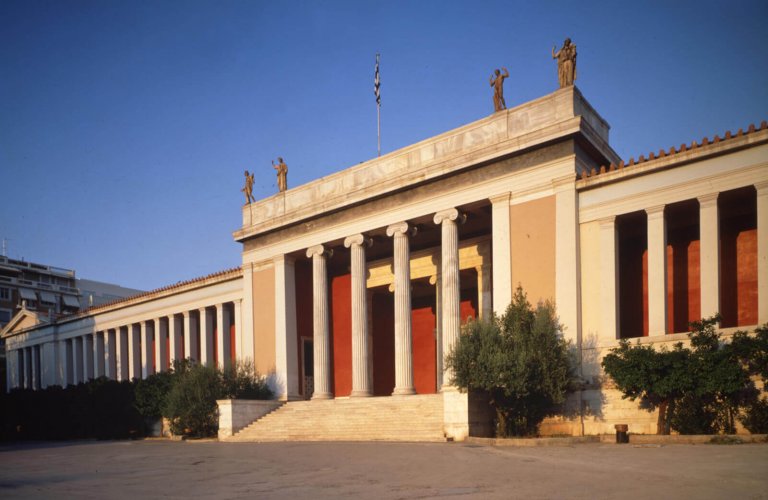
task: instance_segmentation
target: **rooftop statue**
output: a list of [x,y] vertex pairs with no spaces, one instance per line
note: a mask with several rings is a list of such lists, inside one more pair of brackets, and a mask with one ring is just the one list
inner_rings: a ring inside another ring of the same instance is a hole
[[505,78],[509,77],[509,73],[505,67],[501,67],[504,71],[503,75],[498,68],[496,69],[494,74],[491,75],[490,80],[490,86],[494,88],[494,108],[496,112],[506,109],[505,101],[503,95],[503,82]]
[[287,176],[288,168],[284,161],[282,157],[278,157],[278,163],[276,166],[273,160],[272,164],[273,168],[277,171],[277,176],[278,186],[279,192],[283,192],[287,190]]
[[556,45],[552,49],[552,58],[558,60],[558,77],[560,89],[573,85],[576,78],[576,60],[577,54],[575,44],[572,43],[570,38],[566,38],[561,49],[555,52]]
[[245,186],[240,190],[245,193],[246,199],[246,204],[249,204],[255,200],[252,193],[254,181],[254,174],[250,174],[246,169],[244,173],[245,177]]

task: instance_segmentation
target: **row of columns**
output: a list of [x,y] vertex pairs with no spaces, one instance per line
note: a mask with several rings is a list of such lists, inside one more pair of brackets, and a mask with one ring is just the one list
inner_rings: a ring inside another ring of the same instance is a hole
[[[210,366],[229,367],[232,362],[231,355],[230,326],[234,324],[237,330],[240,314],[241,300],[233,302],[233,318],[228,303],[219,303],[212,307],[206,307],[94,332],[89,334],[16,350],[18,371],[16,387],[37,388],[52,384],[62,385],[75,384],[103,376],[116,380],[144,379],[156,372],[167,371],[175,360],[190,358]],[[50,345],[59,350],[45,363],[55,365],[55,372],[48,382],[44,381],[40,369],[41,350]],[[217,346],[214,350],[214,325],[219,333],[215,339]]]
[[[410,253],[409,238],[416,234],[416,228],[404,220],[386,227],[386,234],[394,239],[395,353],[395,387],[392,395],[415,395],[414,383],[411,314]],[[373,396],[372,363],[368,340],[368,304],[366,290],[367,268],[365,253],[372,243],[371,239],[361,233],[345,238],[344,246],[350,249],[351,261],[352,368],[352,398]],[[453,208],[436,213],[433,219],[435,224],[441,225],[442,253],[439,298],[438,329],[442,334],[442,352],[450,352],[460,333],[460,294],[457,222],[463,221],[464,217],[457,209]],[[321,244],[307,249],[307,257],[312,258],[313,268],[314,386],[313,399],[326,399],[334,397],[331,387],[330,340],[329,312],[328,307],[327,258],[332,255],[332,250]],[[450,373],[443,372],[443,385],[448,385],[451,377]]]
[[[665,335],[667,326],[667,265],[666,258],[667,234],[665,204],[645,209],[647,215],[648,289],[648,304],[649,336]],[[711,316],[720,311],[720,242],[718,201],[719,193],[710,193],[697,197],[699,208],[701,317]],[[618,241],[615,221],[616,216],[600,219],[600,241],[603,270],[601,274],[601,301],[605,308],[602,315],[604,332],[613,338],[617,338],[619,319],[618,294],[619,290],[618,259]],[[768,232],[768,182],[755,184],[757,196],[758,324],[768,322]]]

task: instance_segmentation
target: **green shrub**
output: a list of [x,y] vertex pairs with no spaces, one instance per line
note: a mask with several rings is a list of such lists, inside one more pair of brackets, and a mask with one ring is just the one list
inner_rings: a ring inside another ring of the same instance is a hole
[[763,399],[752,402],[752,404],[746,407],[743,414],[739,418],[741,422],[747,430],[754,434],[768,434],[768,399]]
[[195,437],[202,437],[214,435],[218,429],[218,421],[216,400],[222,398],[223,394],[220,374],[216,369],[202,365],[193,365],[176,374],[171,388],[166,398],[162,413],[170,422],[172,432],[177,435],[187,435]]
[[222,371],[222,390],[223,398],[246,399],[270,399],[273,395],[266,382],[257,372],[251,359],[244,361],[238,361],[232,366]]
[[554,307],[549,303],[541,304],[534,310],[528,302],[522,287],[518,287],[511,303],[503,317],[482,321],[470,321],[465,327],[453,351],[447,357],[446,366],[453,371],[453,383],[461,390],[481,391],[490,395],[490,403],[496,411],[496,429],[499,436],[525,436],[536,435],[543,418],[556,412],[556,406],[564,402],[569,380],[569,360],[566,343],[561,334],[561,328],[555,315]]
[[154,374],[145,379],[135,381],[135,407],[142,416],[146,418],[157,418],[162,416],[162,407],[173,383],[174,371],[168,371]]

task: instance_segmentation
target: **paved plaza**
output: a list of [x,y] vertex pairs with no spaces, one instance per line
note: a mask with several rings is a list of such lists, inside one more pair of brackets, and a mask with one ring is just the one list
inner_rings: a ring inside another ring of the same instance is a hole
[[5,498],[293,498],[419,498],[447,497],[470,498],[768,498],[768,444],[643,446],[588,443],[570,447],[504,448],[458,443],[430,444],[366,443],[268,443],[173,442],[162,440],[141,441],[42,443],[0,446],[0,497]]

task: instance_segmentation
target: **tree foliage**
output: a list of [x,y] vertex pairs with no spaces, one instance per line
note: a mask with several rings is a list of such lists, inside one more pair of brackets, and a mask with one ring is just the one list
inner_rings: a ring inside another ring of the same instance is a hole
[[452,383],[462,390],[473,390],[487,393],[496,412],[496,422],[497,434],[501,436],[523,436],[536,435],[540,424],[547,415],[551,414],[555,406],[564,402],[569,379],[567,344],[562,337],[560,327],[552,303],[540,303],[536,309],[531,307],[522,288],[518,287],[511,303],[502,317],[481,321],[471,321],[466,325],[453,351],[448,355],[446,363],[453,373]]
[[759,394],[750,375],[761,375],[765,369],[765,347],[768,336],[764,329],[758,329],[756,337],[738,331],[729,344],[723,343],[715,327],[720,319],[718,315],[691,323],[690,348],[684,347],[682,343],[676,343],[671,350],[664,348],[656,349],[652,346],[632,345],[625,339],[602,360],[604,372],[611,377],[625,399],[638,400],[650,410],[658,409],[658,433],[669,434],[671,430],[686,434],[734,433],[736,419],[756,402]]

